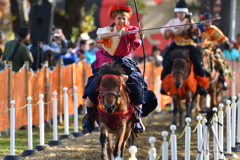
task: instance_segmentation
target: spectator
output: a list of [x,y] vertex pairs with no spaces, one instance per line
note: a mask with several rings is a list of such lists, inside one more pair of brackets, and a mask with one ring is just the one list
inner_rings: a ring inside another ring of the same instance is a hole
[[223,51],[225,58],[226,58],[232,61],[239,61],[240,60],[239,56],[240,57],[238,50],[235,48],[234,47],[235,44],[233,44],[235,43],[231,40],[228,41],[230,42],[229,49],[224,49]]
[[80,59],[80,60],[85,59],[85,51],[88,50],[89,50],[89,43],[88,45],[87,40],[82,40],[84,39],[80,40],[79,50],[76,52],[78,56]]
[[[5,69],[5,65],[3,61],[2,62],[3,48],[0,46],[0,71]],[[1,29],[0,32],[0,45],[4,44],[3,43],[4,41],[4,33]]]
[[100,43],[98,42],[99,38],[97,37],[95,40],[95,44],[93,48],[93,52],[96,56],[96,52],[102,48],[102,43]]
[[18,72],[21,67],[23,66],[25,61],[27,61],[29,62],[29,66],[31,66],[33,62],[33,58],[26,44],[27,44],[27,40],[28,42],[30,38],[30,33],[28,27],[24,26],[19,28],[17,37],[13,40],[10,41],[6,43],[4,52],[3,57],[3,59],[6,59],[8,63],[8,61],[12,61],[13,67],[12,66],[13,71]]
[[[1,29],[0,32],[0,44],[1,46],[3,43],[5,38],[4,33]],[[0,53],[2,56],[3,52],[3,48],[0,46]]]
[[39,42],[35,41],[33,42],[32,43],[32,44],[28,46],[29,49],[32,54],[34,62],[33,63],[31,67],[29,68],[32,68],[33,71],[38,71],[36,70],[41,69],[44,63],[44,61],[47,61],[47,56],[43,49],[41,49],[43,48],[39,46],[40,44]]
[[153,46],[152,51],[152,56],[156,67],[157,65],[158,67],[163,65],[162,64],[163,59],[161,55],[161,51],[159,47],[157,46]]
[[240,33],[238,33],[237,36],[237,40],[236,45],[238,49],[239,54],[240,52]]
[[[90,47],[85,47],[85,52],[86,62],[92,64],[96,59],[96,54],[94,54],[93,50],[94,46],[94,42],[91,38],[88,42],[87,40],[87,46],[88,46]],[[89,46],[88,44],[89,42]]]
[[60,27],[56,27],[54,30],[53,40],[50,44],[50,46],[56,48],[58,47],[60,49],[60,53],[59,54],[63,55],[67,53],[67,44],[66,39],[63,33],[61,28]]

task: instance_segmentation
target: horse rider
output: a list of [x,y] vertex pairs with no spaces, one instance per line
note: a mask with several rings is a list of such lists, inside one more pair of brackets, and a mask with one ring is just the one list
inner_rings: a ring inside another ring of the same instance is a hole
[[[202,61],[202,59],[200,51],[196,48],[197,46],[196,42],[200,43],[199,35],[200,37],[200,32],[197,27],[196,25],[185,25],[187,26],[183,26],[175,28],[176,27],[163,28],[160,30],[163,35],[164,39],[168,39],[172,38],[173,41],[167,50],[165,56],[164,54],[163,63],[163,70],[161,76],[161,78],[162,82],[164,78],[169,74],[171,74],[172,66],[171,56],[171,52],[175,49],[187,49],[189,52],[189,59],[193,62],[194,66],[194,70],[195,76],[196,79],[198,84],[197,87],[199,94],[203,95],[207,93],[207,89],[210,82],[206,81],[207,77],[206,76],[206,72],[203,68]],[[190,19],[186,17],[188,13],[188,8],[186,2],[183,0],[179,0],[181,1],[178,1],[174,10],[176,14],[176,18],[171,19],[165,26],[168,27],[166,26],[182,25],[192,23],[191,17]],[[165,89],[163,84],[160,90],[162,94],[167,94],[168,91]],[[196,35],[192,36],[192,35],[196,33]]]
[[[225,47],[229,48],[229,45],[230,43],[228,39],[219,28],[214,25],[212,25],[212,21],[208,21],[197,25],[198,27],[201,31],[201,41],[203,45],[204,49],[205,47],[208,49],[214,52],[214,56],[216,60],[215,62],[216,66],[216,68],[220,74],[219,79],[222,84],[223,82],[223,90],[227,90],[228,89],[228,85],[225,79],[225,75],[227,75],[227,71],[225,70],[227,67],[227,65],[225,61],[224,60],[223,54],[221,50],[218,46],[218,42],[225,44]],[[203,20],[212,20],[213,18],[213,17],[210,13],[206,12],[206,13],[200,15],[200,18]]]
[[[125,79],[127,79],[126,84],[133,94],[129,97],[131,97],[131,102],[137,109],[137,115],[139,119],[139,122],[135,124],[134,132],[139,133],[144,132],[145,128],[140,118],[141,112],[146,115],[156,108],[157,104],[157,100],[155,94],[151,91],[147,89],[147,85],[144,81],[140,70],[137,66],[137,63],[131,59],[127,57],[131,51],[140,48],[141,44],[141,39],[140,35],[144,35],[142,32],[138,32],[129,34],[128,31],[139,30],[138,27],[133,26],[129,25],[129,20],[132,15],[132,8],[128,6],[123,6],[113,5],[109,8],[108,15],[113,21],[111,25],[103,28],[98,28],[97,33],[99,38],[99,42],[103,43],[103,47],[96,54],[96,60],[91,64],[93,76],[89,77],[87,84],[85,87],[83,98],[87,99],[85,102],[87,110],[87,114],[84,116],[87,120],[83,125],[83,129],[91,133],[94,127],[94,122],[89,117],[94,111],[95,106],[98,102],[97,98],[99,94],[98,88],[94,84],[94,79],[98,74],[100,67],[105,64],[113,61],[116,63],[121,64],[125,72]],[[142,85],[144,82],[144,95],[142,95]]]

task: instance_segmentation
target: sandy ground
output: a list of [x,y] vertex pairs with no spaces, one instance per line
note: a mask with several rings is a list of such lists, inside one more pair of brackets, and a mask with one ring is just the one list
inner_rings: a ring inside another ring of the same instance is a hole
[[[99,131],[86,136],[76,138],[72,138],[67,140],[62,140],[63,146],[52,147],[48,147],[43,151],[37,152],[36,154],[22,158],[25,160],[61,160],[59,159],[66,160],[100,160],[100,154],[101,148],[99,140]],[[150,136],[154,136],[157,140],[155,144],[157,151],[157,155],[159,155],[160,146],[163,139],[161,135],[161,131],[167,130],[169,134],[168,139],[169,141],[170,131],[170,127],[172,118],[172,114],[167,114],[163,115],[157,114],[159,115],[150,115],[149,117],[143,118],[146,128],[146,132],[140,134],[140,138],[137,138],[135,144],[138,148],[137,157],[138,160],[145,160],[147,156],[150,146],[148,140]],[[177,140],[177,154],[179,160],[183,160],[185,155],[185,134],[183,137]],[[191,160],[194,159],[197,153],[197,132],[191,134]],[[212,134],[210,134],[210,159],[213,159],[213,153],[212,155],[213,147]],[[180,136],[184,128],[185,127],[178,127],[176,131],[177,136]],[[191,124],[192,130],[196,127],[197,122],[194,118]],[[127,159],[131,156],[126,148],[124,158]],[[169,146],[169,160],[170,158],[170,148]],[[240,153],[237,153],[238,157],[240,157]]]

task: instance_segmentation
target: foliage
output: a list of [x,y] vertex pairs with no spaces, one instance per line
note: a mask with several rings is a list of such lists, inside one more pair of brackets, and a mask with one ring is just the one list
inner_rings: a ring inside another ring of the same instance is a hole
[[[96,27],[94,23],[95,19],[94,14],[98,8],[98,5],[94,3],[91,7],[89,11],[85,14],[85,18],[84,16],[82,23],[81,21],[81,27],[80,29],[76,27],[72,27],[71,40],[72,43],[76,43],[75,42],[78,37],[80,33],[88,33],[96,29]],[[83,10],[85,13],[85,8],[83,7],[80,9]]]
[[[147,15],[147,11],[146,13],[145,8],[146,6],[143,0],[136,0],[137,5],[138,9],[139,12],[143,15]],[[132,6],[135,6],[134,1],[135,0],[126,0],[131,3],[132,3]]]
[[82,24],[82,27],[80,31],[81,32],[87,33],[92,31],[96,29],[96,27],[94,23],[95,17],[93,16],[95,12],[98,8],[98,5],[94,3],[91,7],[89,11],[87,13]]

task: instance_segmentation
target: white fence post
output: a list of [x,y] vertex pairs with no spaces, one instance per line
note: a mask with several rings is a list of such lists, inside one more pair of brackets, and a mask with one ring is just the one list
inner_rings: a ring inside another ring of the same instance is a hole
[[190,126],[191,118],[187,117],[185,120],[187,124],[186,130],[185,133],[185,160],[190,160],[190,150],[191,136],[191,127]]
[[14,100],[11,100],[10,116],[10,155],[15,155],[15,110],[14,106],[15,102]]
[[[223,149],[223,141],[224,135],[223,137],[224,131],[223,133],[224,129],[224,125],[223,127],[224,123],[224,117],[223,119],[224,114],[223,109],[224,105],[225,104],[221,103],[219,105],[220,110],[219,113],[219,143],[221,148]],[[223,156],[220,152],[219,154],[219,158],[222,159],[223,159]]]
[[33,149],[32,133],[32,110],[31,99],[32,99],[31,97],[27,97],[28,105],[27,103],[27,108],[28,124],[28,149],[23,151],[22,156],[26,156],[34,154],[34,153],[38,151],[35,149]]
[[230,107],[231,101],[229,100],[226,101],[227,105],[227,116],[226,114],[227,118],[227,154],[231,154],[232,150],[231,152],[231,108]]
[[240,145],[240,92],[238,95],[238,115],[237,128],[237,143],[236,143],[239,147]]
[[58,112],[57,107],[57,99],[56,95],[57,97],[57,93],[55,90],[53,93],[54,98],[53,96],[53,140],[49,141],[48,144],[50,146],[64,145],[63,144],[61,141],[62,140],[58,140],[58,136],[57,121],[57,110]]
[[39,105],[39,129],[40,141],[40,145],[35,146],[35,149],[39,151],[43,150],[46,146],[45,146],[44,131],[44,104],[43,99],[44,95],[42,94],[39,95],[40,100]]
[[63,88],[64,92],[64,132],[65,134],[69,134],[69,121],[68,106],[68,98],[67,89],[68,91],[67,87],[65,87]]
[[156,160],[156,147],[155,149],[154,145],[156,141],[156,138],[154,137],[149,137],[150,149],[149,156],[149,160]]
[[[209,160],[209,132],[207,124],[206,126],[207,120],[205,116],[204,115],[203,124],[203,131],[207,133],[205,133],[204,146],[204,160]],[[206,130],[208,131],[205,131]]]
[[32,108],[31,101],[31,97],[28,97],[27,99],[28,103],[27,107],[28,121],[28,149],[33,149],[32,138]]
[[74,137],[78,137],[83,136],[82,132],[79,132],[78,129],[78,101],[77,92],[77,88],[75,85],[73,89],[74,91],[73,95],[74,103],[74,132],[71,132],[71,133]]
[[10,155],[5,156],[4,159],[5,160],[13,160],[11,159],[17,160],[21,160],[20,156],[19,155],[15,155],[15,109],[14,107],[15,101],[13,100],[10,101],[11,106],[10,111]]
[[77,88],[75,85],[74,90],[73,96],[74,98],[74,132],[78,132],[78,113],[77,98],[77,91],[76,93]]
[[[200,146],[202,139],[202,124],[201,123],[202,117],[203,116],[199,115],[197,117],[198,122],[197,133],[198,148],[198,151],[202,150],[200,147]],[[203,154],[201,154],[201,156],[199,160],[203,160]]]
[[231,130],[232,128],[231,143],[232,151],[236,152],[237,150],[237,148],[235,148],[236,136],[236,96],[233,96],[232,99],[232,126]]
[[[215,131],[216,137],[216,139],[218,136],[218,121],[217,112],[217,108],[215,107],[214,106],[213,111],[217,113],[214,114],[213,121],[213,126]],[[214,137],[214,160],[218,160],[219,159],[218,156],[218,150],[219,152],[218,147],[217,139],[216,140]]]
[[130,146],[129,148],[129,152],[131,155],[131,160],[137,160],[136,155],[137,151],[137,147],[135,146]]
[[171,125],[170,128],[171,132],[172,130],[171,139],[171,160],[177,160],[177,138],[175,133],[176,127],[176,125]]
[[163,138],[162,151],[162,160],[168,160],[168,142],[165,140],[167,140],[168,132],[167,131],[163,131],[162,134]]
[[68,104],[68,98],[67,89],[68,91],[67,87],[65,87],[63,88],[64,92],[63,99],[64,97],[64,134],[59,137],[60,140],[65,139],[72,137],[72,135],[69,135],[69,119]]

